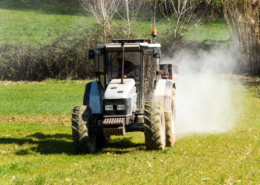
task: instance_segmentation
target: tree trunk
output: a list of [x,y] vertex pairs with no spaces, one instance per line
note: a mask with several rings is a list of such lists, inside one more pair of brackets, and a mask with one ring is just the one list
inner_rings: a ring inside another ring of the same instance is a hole
[[127,33],[127,39],[129,39],[130,35],[130,26],[129,13],[129,1],[128,0],[124,0],[126,1],[125,4],[126,2],[126,6],[127,20],[127,28],[128,26]]

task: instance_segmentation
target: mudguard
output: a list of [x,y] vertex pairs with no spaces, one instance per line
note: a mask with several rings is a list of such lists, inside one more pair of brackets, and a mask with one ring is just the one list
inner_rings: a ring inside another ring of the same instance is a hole
[[84,97],[83,101],[83,105],[87,105],[88,106],[92,109],[92,113],[95,114],[101,114],[101,104],[100,100],[99,89],[98,87],[99,85],[97,81],[94,81],[87,84],[86,85]]
[[164,80],[162,79],[158,81],[156,87],[154,94],[154,101],[161,102],[164,108],[164,112],[170,112],[171,110],[171,101],[172,93],[174,93],[176,89],[175,88],[175,81],[171,80]]
[[[175,135],[175,130],[176,124],[175,113],[174,115],[172,111],[176,111],[174,106],[173,108],[172,105],[172,94],[175,93],[176,88],[175,83],[175,81],[171,80],[159,80],[157,83],[157,85],[154,94],[154,101],[160,102],[163,105],[165,118],[166,122],[168,121],[167,120],[171,122],[167,123],[166,123],[166,127],[172,128],[170,130],[172,133],[172,135]],[[173,136],[172,136],[172,137],[176,138]],[[175,140],[174,141],[175,143]]]

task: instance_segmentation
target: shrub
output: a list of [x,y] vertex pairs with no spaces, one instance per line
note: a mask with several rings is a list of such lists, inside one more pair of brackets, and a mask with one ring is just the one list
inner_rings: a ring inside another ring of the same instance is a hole
[[[65,79],[69,78],[74,79],[81,79],[94,78],[94,75],[90,72],[97,70],[97,61],[89,60],[88,57],[88,50],[96,48],[97,44],[111,42],[112,38],[108,30],[106,40],[102,37],[103,33],[103,28],[99,25],[97,25],[93,28],[87,28],[83,31],[75,31],[68,32],[61,36],[57,33],[57,37],[51,44],[35,46],[23,44],[15,45],[9,44],[5,44],[0,47],[0,80],[9,80],[16,81],[20,80],[37,81],[41,81],[47,78],[61,79]],[[122,32],[118,31],[119,32],[114,32],[117,38],[123,38]],[[135,37],[135,35],[131,35],[131,39]]]
[[57,32],[57,37],[52,44],[35,46],[22,44],[16,45],[6,44],[0,47],[0,78],[3,80],[35,80],[40,81],[46,78],[50,78],[65,79],[69,77],[76,79],[84,79],[88,77],[92,77],[91,72],[95,67],[95,62],[88,60],[88,48],[95,46],[95,38],[91,37],[89,34],[81,32],[73,31],[74,32],[69,32],[60,37]]

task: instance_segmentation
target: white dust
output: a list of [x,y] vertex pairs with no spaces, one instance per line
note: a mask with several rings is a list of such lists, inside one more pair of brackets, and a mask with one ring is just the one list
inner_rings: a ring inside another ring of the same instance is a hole
[[230,50],[214,50],[210,52],[202,52],[198,55],[194,56],[186,52],[182,52],[178,54],[172,59],[166,59],[161,62],[164,63],[171,63],[178,66],[179,70],[178,79],[176,83],[176,110],[177,122],[176,135],[185,135],[195,133],[217,133],[224,132],[232,128],[233,116],[236,110],[235,106],[232,102],[232,97],[235,93],[233,89],[230,81],[222,79],[220,74],[229,73],[235,68],[235,52],[231,52]]

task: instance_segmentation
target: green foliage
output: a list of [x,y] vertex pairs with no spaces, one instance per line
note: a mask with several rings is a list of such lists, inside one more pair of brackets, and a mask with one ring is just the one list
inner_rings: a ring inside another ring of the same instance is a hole
[[35,80],[40,81],[49,78],[65,79],[69,78],[80,79],[85,79],[93,76],[90,72],[95,69],[96,65],[93,61],[88,60],[88,49],[95,48],[100,39],[100,29],[95,28],[83,32],[77,31],[69,32],[61,36],[57,33],[56,39],[50,44],[44,45],[40,45],[40,47],[36,47],[31,45],[23,45],[25,44],[17,45],[5,44],[0,47],[1,52],[0,63],[0,79],[11,80]]

